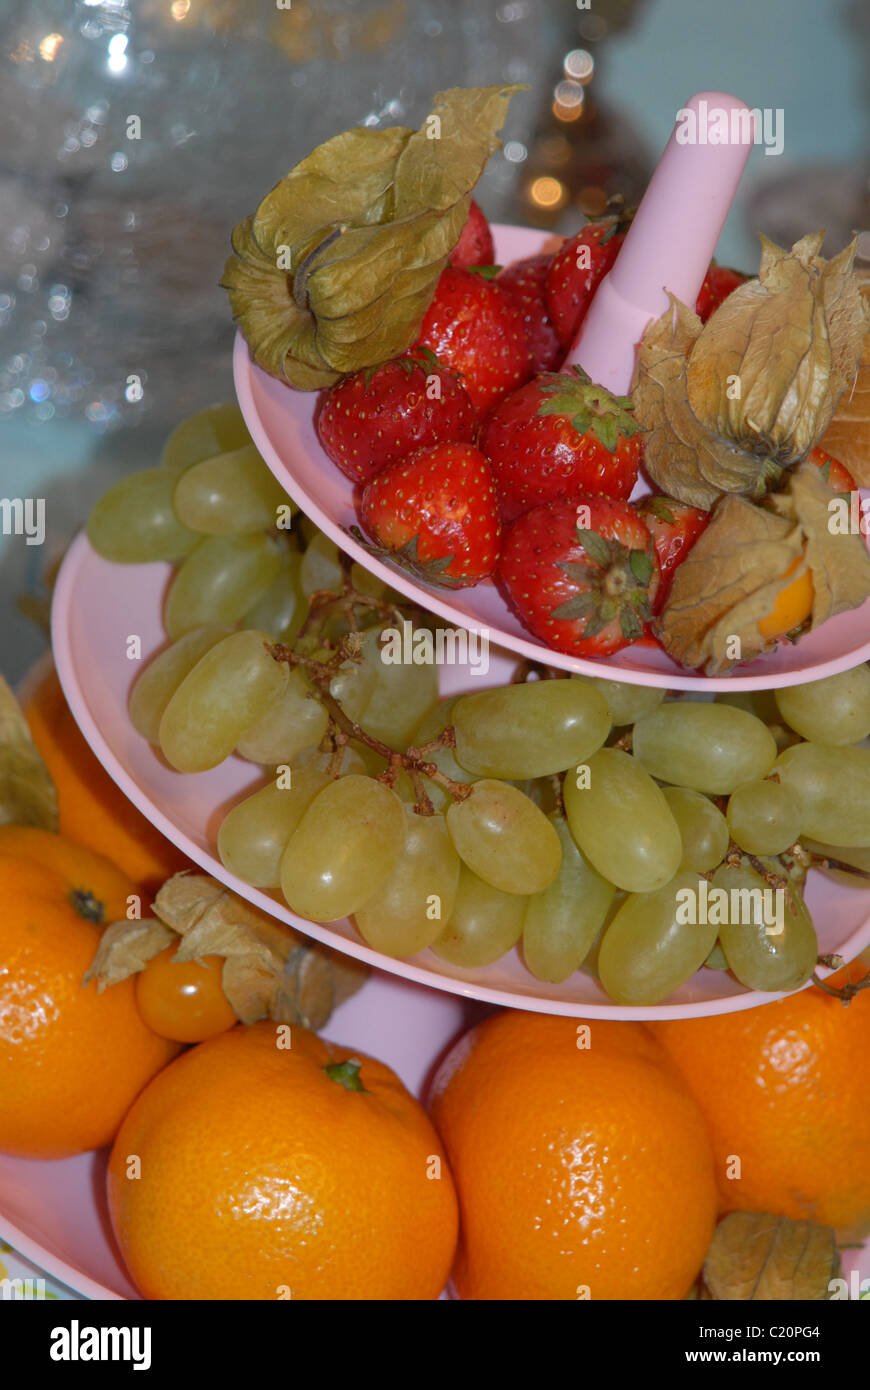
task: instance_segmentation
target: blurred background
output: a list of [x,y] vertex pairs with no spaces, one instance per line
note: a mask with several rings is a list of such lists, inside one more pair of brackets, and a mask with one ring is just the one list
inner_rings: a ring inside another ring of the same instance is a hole
[[48,535],[42,547],[0,535],[0,671],[15,682],[43,648],[44,576],[109,481],[155,462],[162,438],[182,415],[232,395],[230,317],[219,282],[233,225],[315,144],[352,125],[420,125],[437,89],[506,81],[530,84],[511,104],[508,123],[476,195],[489,217],[570,234],[615,192],[637,202],[683,102],[697,89],[728,89],[752,105],[784,111],[784,149],[775,157],[756,147],[717,257],[750,273],[757,269],[757,230],[788,244],[809,230],[827,226],[829,254],[870,221],[866,199],[870,169],[870,3],[866,0],[440,0],[0,0],[0,497],[45,497]]

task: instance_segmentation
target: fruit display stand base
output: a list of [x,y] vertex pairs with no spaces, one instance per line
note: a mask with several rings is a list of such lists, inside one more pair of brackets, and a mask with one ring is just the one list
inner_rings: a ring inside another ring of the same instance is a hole
[[[870,659],[870,599],[861,608],[833,617],[795,644],[782,642],[775,650],[725,676],[712,678],[685,671],[656,645],[632,645],[607,658],[591,661],[548,649],[523,628],[491,581],[465,589],[447,590],[420,583],[406,573],[375,558],[347,532],[357,521],[354,485],[334,465],[320,446],[314,425],[315,393],[294,391],[253,364],[246,341],[239,332],[234,345],[233,366],[236,393],[245,421],[259,452],[280,484],[315,524],[366,569],[432,613],[458,627],[485,629],[491,641],[521,656],[567,670],[639,684],[679,689],[732,690],[768,689],[832,675]],[[493,227],[497,262],[501,265],[551,249],[553,238],[540,231],[495,223]],[[632,494],[633,498],[650,491],[641,480]]]
[[[171,568],[161,564],[120,566],[99,558],[82,535],[69,550],[59,574],[52,611],[52,639],[57,670],[72,713],[100,762],[135,806],[190,859],[248,901],[313,938],[401,978],[497,1005],[585,1018],[655,1019],[700,1016],[758,1006],[778,996],[745,989],[727,973],[703,968],[664,1003],[648,1007],[620,1005],[607,998],[595,980],[581,970],[560,985],[538,982],[526,969],[516,949],[492,965],[473,970],[453,967],[428,950],[408,961],[388,958],[366,946],[349,920],[320,925],[297,917],[274,895],[250,887],[223,868],[215,849],[221,819],[240,796],[266,781],[263,769],[234,755],[208,773],[180,775],[132,728],[127,711],[128,692],[142,664],[127,657],[130,635],[139,636],[143,662],[166,642],[160,612]],[[870,892],[811,873],[806,900],[817,926],[821,953],[840,953],[848,961],[870,944]],[[509,680],[515,659],[492,650],[485,678],[459,666],[441,666],[442,691],[477,689]]]
[[[47,1273],[87,1299],[134,1299],[140,1297],[125,1272],[111,1233],[105,1197],[107,1150],[55,1161],[13,1158],[0,1154],[0,1238]],[[330,1041],[354,1047],[387,1063],[414,1094],[421,1097],[433,1068],[458,1035],[488,1012],[484,1007],[452,995],[424,989],[377,972],[354,997],[342,1004],[322,1032]]]

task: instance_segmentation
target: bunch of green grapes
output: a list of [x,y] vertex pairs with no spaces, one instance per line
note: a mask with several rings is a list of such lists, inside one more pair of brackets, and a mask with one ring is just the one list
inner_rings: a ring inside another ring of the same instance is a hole
[[[702,966],[729,970],[746,987],[779,992],[806,984],[816,966],[819,944],[801,892],[808,862],[834,862],[836,872],[870,870],[870,750],[858,746],[870,732],[870,674],[866,667],[800,687],[708,702],[666,698],[663,691],[582,677],[539,679],[439,700],[435,666],[384,662],[381,631],[399,618],[399,598],[357,566],[348,567],[332,542],[301,516],[285,529],[294,508],[259,458],[235,407],[214,407],[180,426],[169,439],[160,466],[126,478],[97,503],[87,530],[96,550],[115,561],[173,561],[164,617],[170,643],[138,677],[129,700],[132,723],[182,773],[206,771],[234,753],[270,771],[266,784],[230,809],[219,828],[218,851],[225,866],[251,885],[279,892],[297,914],[319,923],[350,917],[369,946],[394,957],[410,957],[427,948],[454,967],[479,969],[518,947],[528,970],[539,980],[559,983],[581,968],[595,975],[609,996],[624,1004],[650,1005],[664,1000]],[[685,904],[722,888],[729,907],[714,920],[693,920]],[[312,594],[347,595],[348,572],[359,609],[311,611]],[[746,908],[774,886],[785,906],[776,925]]]

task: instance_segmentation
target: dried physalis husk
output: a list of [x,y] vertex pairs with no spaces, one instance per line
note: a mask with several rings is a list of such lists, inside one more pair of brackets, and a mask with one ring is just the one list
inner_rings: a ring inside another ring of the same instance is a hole
[[153,903],[156,919],[117,922],[105,928],[96,954],[83,983],[96,978],[99,990],[143,970],[153,956],[176,941],[175,961],[185,962],[216,954],[224,958],[221,983],[227,999],[242,1023],[249,1024],[264,1018],[319,1029],[327,1022],[334,1008],[360,988],[369,972],[367,967],[311,941],[242,900],[208,875],[180,873],[165,882]]
[[683,666],[717,676],[775,646],[775,639],[762,637],[758,624],[772,612],[779,592],[797,580],[805,567],[813,574],[813,607],[807,626],[811,630],[835,614],[858,607],[870,594],[870,556],[860,534],[832,532],[830,507],[834,498],[814,464],[806,463],[789,473],[786,488],[761,507],[737,496],[725,496],[715,505],[710,522],[676,572],[668,600],[655,628],[668,653]]
[[840,1258],[834,1230],[808,1221],[795,1221],[768,1213],[738,1212],[727,1215],[717,1227],[703,1267],[702,1280],[714,1300],[777,1301],[819,1301],[831,1299],[831,1281],[840,1273]]
[[646,469],[663,492],[708,510],[724,492],[758,499],[780,481],[783,470],[804,459],[825,433],[840,397],[853,385],[870,316],[853,268],[856,240],[830,262],[818,255],[823,233],[805,237],[788,253],[764,238],[759,276],[734,290],[703,327],[694,312],[674,299],[663,316],[648,327],[640,345],[637,377],[633,392],[636,419],[649,431],[646,448]]
[[27,722],[9,685],[0,676],[0,825],[32,826],[56,832],[59,826],[57,793],[47,768],[32,738]]
[[762,255],[758,278],[737,288],[714,314],[690,352],[687,378],[689,402],[697,419],[707,429],[762,457],[770,456],[786,467],[804,458],[826,431],[840,397],[854,379],[870,317],[853,270],[858,237],[829,262],[819,255],[824,231],[801,238],[788,253],[762,236]]
[[694,415],[688,399],[687,370],[688,356],[702,332],[701,318],[679,301],[670,296],[670,309],[648,327],[640,344],[637,375],[632,394],[636,418],[646,430],[644,468],[662,492],[688,504],[708,511],[724,492],[761,497],[781,471],[776,465],[748,453],[708,430]]
[[[848,468],[859,487],[870,487],[870,331],[865,335],[861,359],[853,386],[843,394],[830,425],[819,444]],[[870,272],[865,271],[861,277],[861,292],[870,304]]]
[[83,985],[96,981],[98,993],[144,969],[151,959],[177,939],[177,934],[155,918],[123,920],[111,924],[104,929],[95,955],[83,978]]
[[301,390],[314,390],[330,385],[342,375],[395,357],[413,343],[442,271],[468,217],[471,194],[497,141],[511,97],[522,84],[448,90],[435,95],[433,109],[420,130],[353,128],[320,145],[265,196],[255,214],[237,225],[221,283],[228,290],[233,313],[259,366]]

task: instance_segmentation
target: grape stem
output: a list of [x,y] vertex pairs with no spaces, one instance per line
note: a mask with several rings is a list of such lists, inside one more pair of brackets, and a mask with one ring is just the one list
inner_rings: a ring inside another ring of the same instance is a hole
[[415,792],[415,812],[421,815],[434,815],[434,808],[423,781],[425,775],[458,802],[471,795],[472,787],[455,781],[445,774],[426,756],[440,748],[455,747],[454,731],[450,726],[428,744],[409,748],[404,752],[393,748],[369,733],[347,715],[339,700],[331,693],[330,684],[339,667],[348,660],[359,662],[361,658],[359,633],[351,633],[342,638],[334,654],[325,662],[314,660],[279,643],[267,644],[267,649],[275,660],[293,666],[301,666],[306,670],[317,690],[317,697],[329,715],[329,731],[336,753],[342,752],[349,741],[360,743],[384,758],[389,766],[376,778],[392,788],[401,769],[407,773]]
[[732,839],[725,854],[723,862],[732,867],[740,867],[746,860],[767,885],[774,889],[784,891],[787,903],[792,912],[797,912],[797,905],[791,891],[791,884],[788,877],[776,874],[773,870],[769,868],[756,856],[744,850]]

